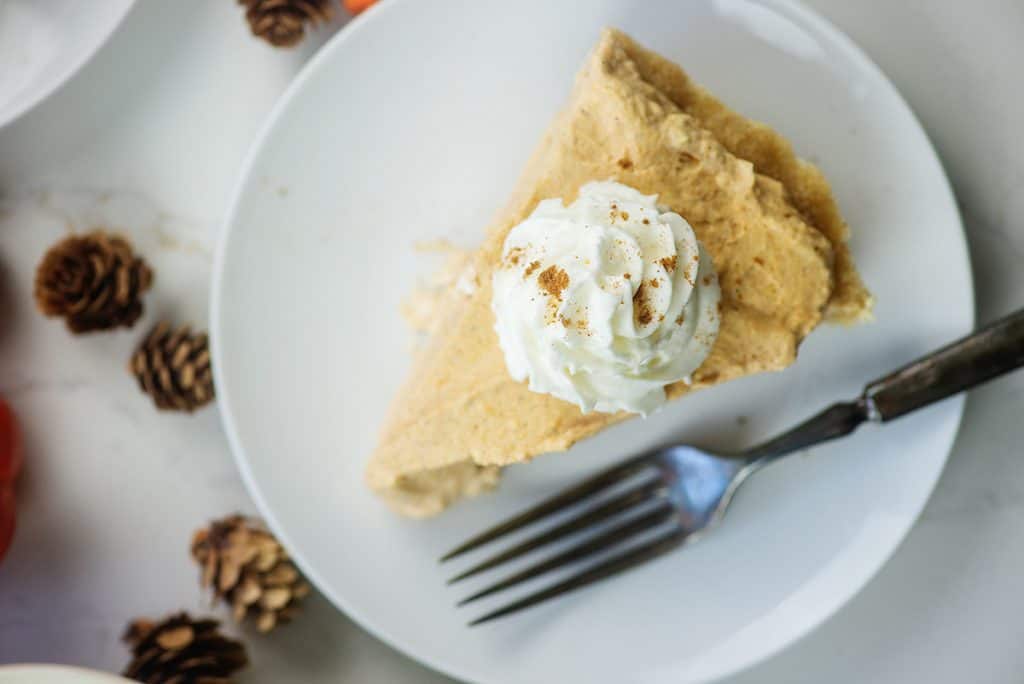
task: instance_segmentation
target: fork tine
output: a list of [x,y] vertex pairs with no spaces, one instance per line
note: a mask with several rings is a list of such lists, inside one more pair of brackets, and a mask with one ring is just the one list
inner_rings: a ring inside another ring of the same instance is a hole
[[565,551],[510,576],[460,601],[457,605],[461,606],[516,585],[540,575],[607,549],[633,536],[665,522],[673,515],[674,510],[670,504],[664,502],[651,511],[631,518]]
[[569,487],[553,497],[472,538],[444,555],[439,561],[444,562],[496,539],[580,501],[637,472],[652,463],[645,454],[607,469],[576,485]]
[[624,511],[650,500],[664,485],[658,478],[641,484],[606,502],[583,512],[569,520],[489,558],[448,580],[448,584],[452,584],[501,564],[556,541],[569,534],[584,529]]
[[470,622],[467,626],[475,626],[528,608],[547,600],[573,591],[603,579],[633,568],[647,561],[670,552],[684,543],[688,534],[681,527],[657,537],[650,542],[619,554],[603,562],[597,564],[572,577],[516,601],[484,615]]

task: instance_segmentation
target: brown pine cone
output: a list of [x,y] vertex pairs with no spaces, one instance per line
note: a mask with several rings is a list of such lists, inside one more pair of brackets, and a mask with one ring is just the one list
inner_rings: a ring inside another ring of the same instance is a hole
[[246,16],[253,34],[265,40],[276,47],[290,47],[299,43],[303,38],[307,27],[331,20],[333,12],[333,0],[238,0],[246,9]]
[[175,330],[166,322],[159,322],[134,352],[129,365],[129,370],[136,378],[142,391],[151,396],[159,409],[169,409],[190,412],[210,402],[214,397],[214,390],[207,335],[203,333],[192,334],[190,326],[182,326]]
[[290,561],[286,551],[259,521],[236,514],[212,523],[209,528],[197,531],[192,539],[191,554],[201,568],[201,586],[212,588],[214,601],[223,601],[232,606],[234,619],[240,623],[248,616],[255,617],[257,629],[262,632],[270,631],[277,625],[290,621],[298,611],[298,602],[309,593],[310,588]]
[[36,271],[34,294],[38,310],[48,317],[63,317],[73,334],[110,329],[120,326],[131,327],[143,312],[141,296],[152,284],[152,271],[142,259],[134,255],[131,245],[124,239],[98,230],[87,234],[69,236],[51,247],[44,256]]
[[218,629],[219,622],[211,619],[194,620],[185,612],[170,616],[157,624],[143,618],[130,623],[122,638],[131,647],[133,659],[123,673],[125,677],[150,684],[230,684],[232,674],[249,664],[244,644],[221,635]]

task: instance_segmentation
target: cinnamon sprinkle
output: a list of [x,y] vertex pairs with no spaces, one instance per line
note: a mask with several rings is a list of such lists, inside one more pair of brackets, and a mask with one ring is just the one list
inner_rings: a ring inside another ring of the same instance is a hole
[[570,284],[568,274],[557,266],[552,265],[540,273],[538,277],[538,283],[542,289],[557,300],[561,301],[562,293]]
[[524,251],[525,250],[521,247],[518,246],[511,249],[505,257],[506,264],[514,266],[519,264],[520,258]]
[[645,285],[642,283],[633,296],[634,312],[634,318],[639,325],[646,325],[650,323],[653,318],[653,313],[650,307],[650,304],[646,296]]
[[574,328],[584,333],[587,333],[588,322],[585,318],[573,319],[564,315],[557,317],[561,323],[565,328],[570,329]]
[[677,264],[677,255],[673,255],[669,257],[665,257],[659,260],[659,262],[665,269],[669,274],[673,273],[676,268]]
[[541,266],[540,261],[535,260],[529,264],[524,273],[523,277],[525,279],[529,277],[535,271]]

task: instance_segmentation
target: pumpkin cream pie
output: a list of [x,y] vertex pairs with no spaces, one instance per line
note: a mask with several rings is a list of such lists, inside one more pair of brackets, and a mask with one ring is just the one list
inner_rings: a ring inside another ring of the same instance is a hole
[[650,411],[691,391],[754,373],[784,369],[794,361],[800,341],[824,320],[852,323],[870,315],[871,299],[856,270],[847,243],[848,231],[821,171],[796,157],[787,141],[766,126],[736,114],[691,80],[681,68],[609,28],[584,65],[569,101],[537,147],[510,199],[462,274],[461,286],[448,288],[433,313],[432,333],[392,408],[366,472],[369,486],[400,513],[417,516],[435,515],[454,500],[494,487],[501,467],[565,448],[615,423]]

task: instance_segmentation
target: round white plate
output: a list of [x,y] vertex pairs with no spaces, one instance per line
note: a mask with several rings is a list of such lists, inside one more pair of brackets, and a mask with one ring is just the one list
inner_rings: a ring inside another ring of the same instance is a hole
[[[689,682],[713,680],[759,661],[807,633],[854,595],[884,563],[915,521],[940,473],[957,429],[962,401],[952,400],[883,428],[864,428],[851,438],[784,461],[745,486],[723,526],[701,543],[620,578],[486,627],[466,629],[466,621],[509,597],[458,610],[452,604],[491,577],[449,588],[443,580],[464,564],[438,566],[437,557],[459,540],[607,463],[671,438],[734,447],[766,437],[836,400],[855,396],[866,381],[970,330],[973,321],[972,284],[962,229],[947,180],[925,134],[891,84],[850,41],[821,19],[796,5],[773,0],[578,0],[409,0],[386,2],[349,27],[320,52],[291,87],[256,143],[237,188],[217,260],[211,322],[216,378],[226,429],[244,478],[265,516],[309,576],[333,602],[393,646],[453,676],[480,682]],[[620,27],[679,63],[733,107],[777,128],[827,173],[853,231],[853,251],[878,301],[876,322],[848,329],[825,326],[808,339],[795,366],[783,373],[745,379],[684,399],[646,421],[633,420],[563,453],[510,469],[498,493],[461,504],[434,520],[415,522],[393,516],[363,486],[363,469],[387,407],[408,368],[408,335],[398,313],[399,303],[429,265],[413,243],[443,236],[472,245],[511,189],[526,158],[569,92],[574,76],[604,24]]]
[[131,681],[111,674],[82,669],[75,667],[52,665],[13,665],[11,666],[0,666],[0,684],[122,684]]
[[80,0],[1,0],[0,5],[0,127],[11,121],[41,101],[77,72],[110,36],[126,15],[135,0],[103,0],[99,2],[84,2]]

